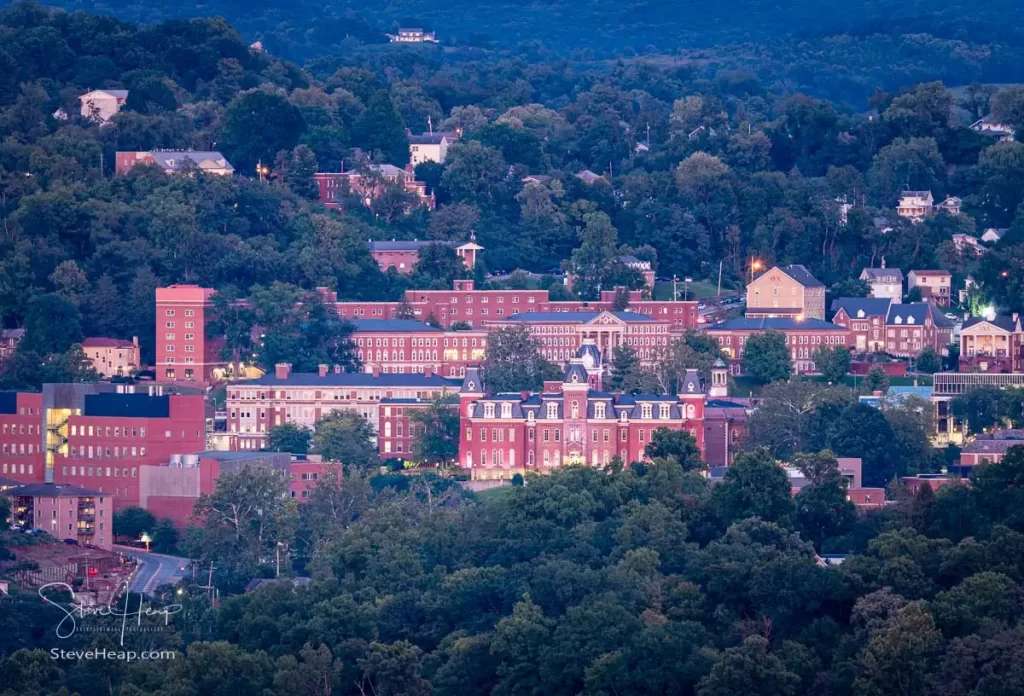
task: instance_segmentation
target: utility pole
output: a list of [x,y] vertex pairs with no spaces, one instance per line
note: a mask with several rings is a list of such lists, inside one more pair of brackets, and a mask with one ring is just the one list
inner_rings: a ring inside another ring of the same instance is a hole
[[432,135],[432,119],[430,115],[429,114],[427,115],[428,133]]
[[692,281],[692,278],[688,277],[684,277],[684,301],[687,301],[688,297],[688,289],[689,285]]
[[720,297],[721,293],[722,276],[723,262],[724,261],[720,260],[720,264],[718,278],[718,282],[717,297]]
[[676,273],[673,276],[673,301],[678,301],[677,281],[678,279]]

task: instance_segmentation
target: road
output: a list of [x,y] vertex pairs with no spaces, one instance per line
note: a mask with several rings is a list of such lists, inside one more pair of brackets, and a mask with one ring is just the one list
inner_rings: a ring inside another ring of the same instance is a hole
[[184,558],[148,552],[137,548],[118,546],[114,546],[117,550],[133,556],[139,560],[139,568],[130,584],[130,592],[151,593],[158,587],[163,584],[175,583],[180,579],[184,577],[188,569],[189,560]]

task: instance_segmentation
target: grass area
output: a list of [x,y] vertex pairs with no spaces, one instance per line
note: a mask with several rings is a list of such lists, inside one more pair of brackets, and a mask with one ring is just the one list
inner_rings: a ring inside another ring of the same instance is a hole
[[511,495],[513,490],[515,487],[511,485],[505,485],[478,492],[475,495],[482,501],[493,501],[505,498]]
[[[689,289],[687,295],[687,299],[699,299],[716,296],[717,292],[717,284],[709,282],[700,281],[689,284]],[[657,300],[672,300],[673,286],[672,281],[656,281],[653,296]],[[684,290],[685,284],[680,280],[677,285],[679,292],[679,298],[683,299]],[[723,296],[731,294],[736,294],[736,292],[723,287],[722,292]]]

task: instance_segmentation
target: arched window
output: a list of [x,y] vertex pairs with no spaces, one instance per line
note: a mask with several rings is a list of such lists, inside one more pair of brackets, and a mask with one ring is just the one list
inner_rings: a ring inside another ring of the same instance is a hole
[[574,400],[571,404],[571,418],[575,419],[579,418],[579,402]]

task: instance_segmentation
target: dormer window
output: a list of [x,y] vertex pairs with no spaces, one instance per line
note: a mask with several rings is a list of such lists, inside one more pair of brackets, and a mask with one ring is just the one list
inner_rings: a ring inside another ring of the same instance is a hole
[[857,318],[863,318],[865,317],[865,313],[863,309],[857,311]]
[[915,320],[913,316],[909,316],[907,320],[907,323],[910,324],[914,324],[915,322]]
[[557,403],[548,403],[547,406],[547,419],[557,419]]
[[662,404],[659,409],[660,415],[658,416],[662,419],[668,419],[670,411],[668,404]]
[[594,412],[595,418],[599,419],[603,419],[606,417],[605,404],[603,403],[597,403],[594,407]]
[[628,422],[628,415],[627,413],[624,409],[620,414],[620,420],[623,424],[624,423]]
[[485,418],[495,418],[495,405],[492,403],[486,403],[484,406],[484,414]]
[[896,316],[894,322],[895,324],[899,324],[898,325],[903,323],[902,317],[898,316]]
[[510,419],[512,416],[512,405],[509,403],[504,403],[501,407],[501,417],[504,419]]
[[531,410],[527,412],[527,421],[532,424],[535,420],[535,411]]
[[651,404],[643,404],[641,407],[641,417],[644,419],[651,419],[652,415],[653,409]]

